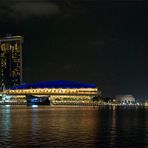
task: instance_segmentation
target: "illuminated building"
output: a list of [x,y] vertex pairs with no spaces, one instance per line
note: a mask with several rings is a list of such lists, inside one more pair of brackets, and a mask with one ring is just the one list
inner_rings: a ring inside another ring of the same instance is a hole
[[22,44],[23,40],[22,36],[5,36],[7,37],[0,38],[0,57],[1,75],[1,85],[2,89],[9,88],[13,86],[16,86],[21,84],[22,82]]
[[126,104],[131,103],[135,102],[135,97],[134,99],[133,95],[127,94],[123,95],[117,95],[115,98],[116,101],[120,103],[128,103]]
[[83,100],[92,98],[93,97],[101,94],[101,91],[99,91],[95,84],[89,84],[77,82],[69,81],[50,81],[48,82],[41,82],[30,84],[24,84],[17,86],[15,86],[11,88],[4,90],[4,93],[10,95],[30,95],[43,96],[47,96],[52,100],[60,99],[62,100],[66,98],[71,99],[77,99],[75,100],[83,99]]

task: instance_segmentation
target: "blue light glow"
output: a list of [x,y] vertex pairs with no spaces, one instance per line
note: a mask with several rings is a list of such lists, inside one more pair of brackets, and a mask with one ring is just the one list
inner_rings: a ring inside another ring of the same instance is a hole
[[11,88],[9,88],[13,90],[18,89],[24,89],[39,88],[96,88],[96,85],[94,84],[90,84],[78,82],[69,81],[65,81],[61,80],[62,81],[53,81],[43,82],[39,82],[31,84],[25,84],[17,86]]

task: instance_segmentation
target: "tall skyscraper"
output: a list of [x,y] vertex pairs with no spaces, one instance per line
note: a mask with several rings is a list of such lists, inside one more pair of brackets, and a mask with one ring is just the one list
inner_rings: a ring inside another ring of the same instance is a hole
[[7,36],[2,38],[0,38],[0,57],[1,75],[1,87],[2,89],[9,88],[13,86],[20,85],[22,82],[22,47],[23,37],[21,36],[9,36],[11,35]]

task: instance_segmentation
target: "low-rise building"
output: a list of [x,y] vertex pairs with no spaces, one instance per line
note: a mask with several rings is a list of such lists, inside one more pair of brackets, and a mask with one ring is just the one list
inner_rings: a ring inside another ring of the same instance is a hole
[[4,90],[4,94],[9,95],[17,96],[28,95],[35,95],[39,97],[42,96],[48,96],[50,100],[61,100],[65,99],[80,100],[80,99],[83,100],[94,98],[93,97],[101,94],[101,93],[100,89],[99,91],[95,84],[90,84],[78,82],[69,81],[65,81],[61,80],[63,81],[57,81],[41,82],[30,84],[24,84],[17,86]]
[[133,95],[129,94],[122,94],[124,95],[119,95],[115,96],[115,98],[116,102],[129,104],[132,103],[136,102],[135,101],[135,97],[134,99]]

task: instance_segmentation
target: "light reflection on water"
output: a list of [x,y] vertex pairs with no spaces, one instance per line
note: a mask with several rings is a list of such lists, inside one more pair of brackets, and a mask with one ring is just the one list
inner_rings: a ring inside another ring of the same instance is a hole
[[75,148],[82,147],[86,148],[103,147],[144,147],[142,146],[148,147],[148,116],[147,118],[148,109],[144,108],[134,108],[136,107],[128,108],[118,108],[114,109],[110,107],[95,107],[97,108],[89,107],[45,107],[33,108],[24,106],[20,107],[16,106],[12,106],[8,107],[4,106],[0,106],[0,147],[64,147],[71,147]]

